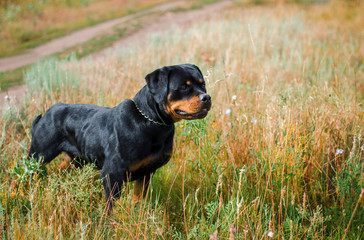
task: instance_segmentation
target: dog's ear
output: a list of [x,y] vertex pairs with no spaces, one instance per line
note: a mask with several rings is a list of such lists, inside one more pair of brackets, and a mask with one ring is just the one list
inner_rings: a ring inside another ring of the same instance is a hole
[[168,86],[168,69],[167,67],[163,67],[156,70],[146,76],[145,79],[147,83],[147,85],[156,102],[161,103],[165,102],[167,98]]
[[190,65],[197,70],[201,75],[203,78],[203,75],[200,69],[198,69],[200,68],[193,64]]

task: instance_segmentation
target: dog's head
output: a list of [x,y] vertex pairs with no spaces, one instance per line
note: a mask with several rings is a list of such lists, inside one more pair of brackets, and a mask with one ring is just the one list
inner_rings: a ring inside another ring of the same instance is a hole
[[183,64],[181,65],[167,66],[156,70],[146,76],[147,85],[155,101],[160,104],[166,113],[176,122],[182,119],[186,119],[190,120],[195,119],[200,119],[206,117],[211,107],[211,97],[206,93],[205,82],[202,74],[200,70],[197,66],[190,64]]

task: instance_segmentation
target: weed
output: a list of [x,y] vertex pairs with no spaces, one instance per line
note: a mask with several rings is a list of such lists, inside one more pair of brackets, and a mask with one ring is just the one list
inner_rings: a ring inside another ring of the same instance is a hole
[[32,179],[33,177],[37,178],[37,174],[41,176],[46,174],[45,170],[41,168],[41,163],[33,158],[28,159],[24,157],[23,158],[19,160],[11,170],[9,170],[10,175],[13,180],[12,184],[14,185],[18,185],[31,184]]

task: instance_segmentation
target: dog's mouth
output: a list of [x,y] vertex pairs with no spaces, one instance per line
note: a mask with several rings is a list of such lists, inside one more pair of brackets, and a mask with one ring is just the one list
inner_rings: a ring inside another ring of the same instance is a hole
[[175,110],[175,113],[180,116],[184,119],[201,119],[207,116],[209,109],[206,108],[199,111],[200,112],[193,113],[189,113],[182,110],[178,109]]
[[188,120],[201,119],[206,117],[208,113],[211,108],[212,104],[210,100],[202,102],[199,97],[200,96],[195,96],[193,97],[188,99],[168,102],[168,103],[165,108],[167,113],[172,117],[175,122],[179,121],[182,119]]

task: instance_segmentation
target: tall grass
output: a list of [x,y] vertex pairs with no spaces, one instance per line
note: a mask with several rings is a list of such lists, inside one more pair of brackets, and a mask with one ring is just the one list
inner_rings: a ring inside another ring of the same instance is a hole
[[[198,22],[189,29],[176,29],[166,34],[152,36],[146,45],[111,52],[103,59],[40,63],[26,74],[27,81],[32,82],[32,93],[24,105],[19,107],[12,105],[2,116],[1,158],[0,213],[1,233],[2,238],[27,239],[119,238],[126,239],[266,239],[360,239],[364,237],[363,162],[364,157],[363,118],[364,77],[363,64],[363,41],[355,30],[342,35],[342,28],[328,27],[326,21],[312,21],[312,13],[328,6],[306,10],[292,6],[281,6],[276,8],[257,7],[231,10],[220,17]],[[132,184],[127,184],[111,218],[105,216],[105,207],[102,188],[97,171],[90,166],[79,170],[68,164],[67,157],[62,155],[46,167],[47,173],[33,175],[33,170],[38,168],[35,162],[24,160],[30,141],[29,133],[32,119],[56,102],[74,103],[79,102],[113,106],[126,98],[130,98],[145,84],[143,76],[158,67],[187,62],[195,63],[202,69],[215,105],[206,119],[197,121],[184,121],[176,124],[175,148],[171,161],[155,174],[146,200],[136,204],[132,200]],[[57,85],[47,84],[57,79]]]

